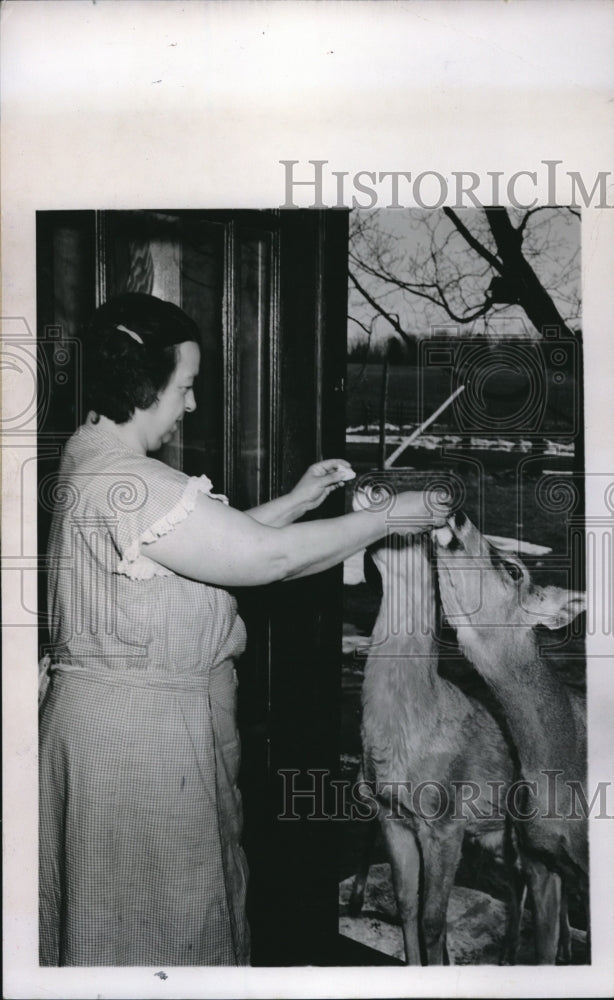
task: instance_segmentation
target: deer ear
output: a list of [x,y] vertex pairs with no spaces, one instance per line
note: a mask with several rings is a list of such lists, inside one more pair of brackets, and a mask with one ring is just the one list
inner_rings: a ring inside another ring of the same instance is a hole
[[542,589],[538,606],[530,610],[537,611],[538,623],[552,630],[561,628],[571,623],[581,613],[586,610],[586,594],[582,592],[574,592],[553,586],[547,586]]

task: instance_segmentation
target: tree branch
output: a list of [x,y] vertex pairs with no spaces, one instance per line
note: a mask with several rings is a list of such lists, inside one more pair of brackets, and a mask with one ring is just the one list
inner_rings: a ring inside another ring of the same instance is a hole
[[[398,285],[416,296],[427,300],[444,309],[449,317],[460,324],[467,324],[484,315],[491,307],[491,302],[489,298],[471,314],[462,316],[456,313],[449,304],[441,287],[437,284],[419,286],[397,281]],[[388,313],[366,290],[359,282],[355,275],[350,271],[349,276],[357,289],[369,303],[377,310],[379,314],[386,318],[406,343],[410,344],[410,339],[399,323],[398,318],[394,318],[395,314]],[[432,288],[436,289],[438,296],[431,295],[423,289]]]
[[444,207],[443,211],[453,224],[461,235],[472,249],[485,259],[492,267],[500,273],[504,270],[498,258],[494,255],[475,238],[456,214],[453,210],[448,207]]
[[369,337],[371,336],[372,330],[364,323],[356,317],[349,314],[347,316],[348,321],[356,323],[367,335]]
[[524,235],[524,231],[529,218],[538,212],[549,209],[551,209],[551,206],[539,206],[532,209],[528,209],[525,214],[520,224],[517,228],[517,232],[522,236]]
[[411,339],[401,326],[399,321],[393,314],[389,314],[366,290],[359,282],[354,274],[350,270],[349,276],[356,288],[376,311],[385,318],[402,338],[407,345],[411,344]]

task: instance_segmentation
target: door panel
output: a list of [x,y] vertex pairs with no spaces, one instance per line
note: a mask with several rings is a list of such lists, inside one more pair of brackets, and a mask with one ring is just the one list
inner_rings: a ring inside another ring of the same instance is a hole
[[[254,940],[254,961],[258,964],[335,964],[337,885],[336,831],[334,821],[308,819],[312,804],[306,799],[296,801],[298,819],[278,820],[285,803],[284,771],[296,770],[296,788],[309,788],[314,768],[334,774],[338,760],[337,737],[339,721],[342,571],[340,567],[315,577],[278,585],[258,592],[261,611],[254,618],[269,625],[270,678],[266,727],[268,767],[266,788],[249,769],[252,759],[261,760],[266,753],[256,727],[245,730],[251,749],[244,757],[247,833],[255,845],[251,860],[253,888],[251,920]],[[347,215],[306,211],[282,213],[280,224],[280,375],[278,473],[281,493],[291,488],[308,465],[318,458],[343,454],[345,428],[341,386],[345,369],[347,259]],[[344,498],[336,492],[314,516],[343,514]],[[332,811],[330,800],[322,806]]]
[[276,444],[271,431],[275,425],[271,394],[277,375],[271,363],[278,332],[273,323],[276,312],[273,297],[273,250],[276,234],[238,227],[236,241],[237,279],[235,345],[236,372],[234,417],[236,460],[236,480],[233,491],[238,506],[246,509],[264,502],[273,495],[272,460]]

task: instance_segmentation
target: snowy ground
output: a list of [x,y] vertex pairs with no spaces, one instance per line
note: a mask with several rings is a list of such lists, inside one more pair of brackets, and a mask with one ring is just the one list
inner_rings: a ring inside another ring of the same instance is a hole
[[[424,433],[411,444],[412,449],[435,450],[442,447],[448,450],[462,449],[529,454],[534,450],[534,441],[527,439],[510,440],[500,437],[471,436],[464,438],[460,435],[448,434]],[[346,428],[346,442],[353,444],[377,444],[379,440],[379,426],[370,424],[367,428],[358,426]],[[573,457],[574,453],[574,444],[540,439],[539,454],[557,456],[563,455]],[[415,429],[412,425],[400,431],[397,425],[386,424],[386,440],[387,444],[396,446],[408,438]]]
[[[484,892],[456,885],[452,890],[448,910],[447,944],[451,963],[459,965],[498,964],[503,946],[506,913],[504,904]],[[339,930],[342,935],[404,962],[404,948],[388,864],[375,864],[370,870],[362,912],[358,917],[351,917],[347,911],[353,879],[345,879],[339,886],[340,919]],[[524,912],[517,964],[531,965],[535,963],[530,913]],[[572,964],[585,962],[586,933],[572,928]]]

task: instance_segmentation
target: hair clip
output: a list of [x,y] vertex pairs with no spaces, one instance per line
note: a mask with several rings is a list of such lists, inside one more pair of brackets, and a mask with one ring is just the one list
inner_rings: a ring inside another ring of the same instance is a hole
[[140,336],[135,332],[120,324],[116,324],[116,330],[127,333],[130,337],[143,346],[144,342]]

